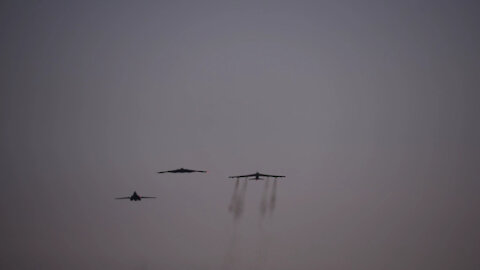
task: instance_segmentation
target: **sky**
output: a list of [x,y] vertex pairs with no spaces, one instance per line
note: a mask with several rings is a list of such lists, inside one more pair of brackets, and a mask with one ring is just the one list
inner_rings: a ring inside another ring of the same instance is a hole
[[[479,142],[480,31],[479,5],[473,1],[179,1],[3,1],[0,5],[0,179],[3,193],[0,197],[0,269],[294,269],[480,269]],[[257,172],[287,175],[276,181],[234,181],[227,176]],[[209,171],[205,174],[159,174],[155,172],[183,167]],[[134,202],[113,199],[134,193],[158,198]]]

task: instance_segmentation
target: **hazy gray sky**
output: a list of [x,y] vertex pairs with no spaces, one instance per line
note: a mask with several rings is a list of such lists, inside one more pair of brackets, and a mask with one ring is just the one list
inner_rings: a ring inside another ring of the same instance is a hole
[[[0,178],[2,183],[0,265],[2,269],[351,269],[480,269],[480,241],[479,124],[480,48],[479,5],[473,1],[254,1],[3,1],[0,5],[0,86]],[[235,183],[227,176],[258,171],[288,175],[276,184],[275,207],[271,207],[273,183],[251,181],[234,192]],[[209,170],[208,174],[178,175],[159,175],[154,172],[181,167]],[[112,198],[129,195],[134,191],[158,199],[138,202],[118,201]],[[245,202],[237,219],[228,209],[232,198]]]

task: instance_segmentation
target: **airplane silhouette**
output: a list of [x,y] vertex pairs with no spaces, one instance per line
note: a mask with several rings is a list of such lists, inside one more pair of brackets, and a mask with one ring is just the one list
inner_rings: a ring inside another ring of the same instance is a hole
[[140,201],[142,199],[152,199],[157,197],[155,197],[139,196],[136,192],[135,190],[134,192],[131,196],[125,197],[118,197],[114,199],[130,199],[130,201]]
[[179,169],[166,171],[162,171],[158,172],[159,174],[164,173],[191,173],[195,172],[206,173],[207,171],[198,170],[194,170],[182,168]]
[[263,174],[258,172],[257,172],[253,174],[244,175],[234,176],[229,176],[229,178],[235,178],[237,179],[242,178],[255,177],[248,180],[262,180],[265,178],[259,178],[262,177],[267,177],[267,178],[271,177],[275,179],[278,178],[283,178],[286,176],[276,175]]

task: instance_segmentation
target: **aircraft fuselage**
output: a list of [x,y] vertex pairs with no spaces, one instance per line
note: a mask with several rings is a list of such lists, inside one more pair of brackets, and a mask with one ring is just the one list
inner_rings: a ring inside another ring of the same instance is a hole
[[140,201],[141,199],[140,195],[139,197],[138,195],[135,191],[134,194],[130,197],[130,201]]

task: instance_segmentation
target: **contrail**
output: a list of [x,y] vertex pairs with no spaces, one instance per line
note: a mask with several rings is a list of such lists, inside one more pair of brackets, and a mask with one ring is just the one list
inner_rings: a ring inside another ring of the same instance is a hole
[[276,194],[277,184],[277,180],[275,179],[273,183],[272,193],[271,195],[269,208],[270,212],[270,215],[272,215],[274,211],[276,202]]
[[261,218],[263,219],[265,216],[267,209],[267,200],[269,184],[269,180],[267,179],[265,182],[264,188],[262,194],[262,196],[260,204],[260,208]]

